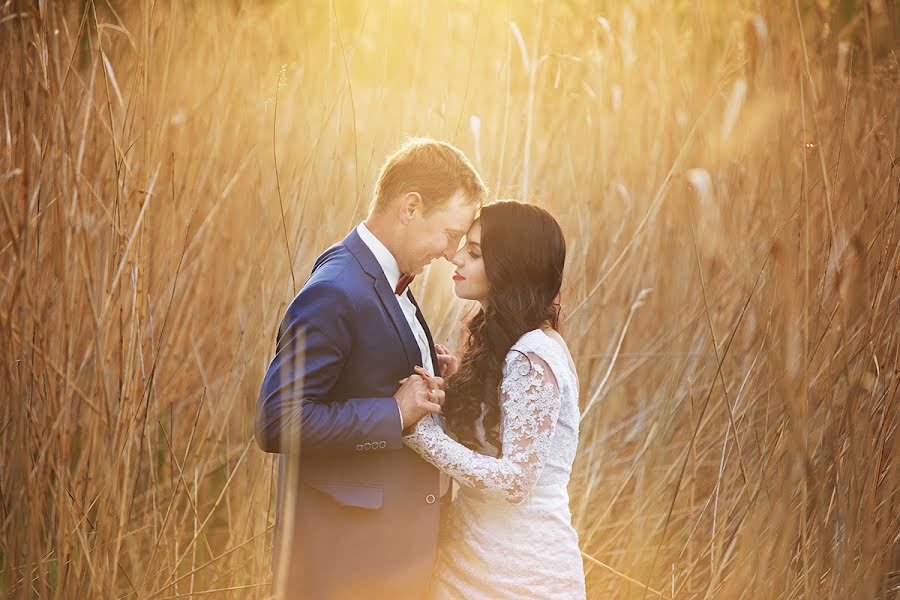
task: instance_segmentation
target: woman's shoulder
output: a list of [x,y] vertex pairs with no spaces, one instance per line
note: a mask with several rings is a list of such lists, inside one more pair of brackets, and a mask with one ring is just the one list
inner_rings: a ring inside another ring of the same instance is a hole
[[523,334],[512,347],[506,356],[507,364],[515,363],[518,357],[527,357],[528,353],[534,355],[550,365],[554,370],[569,364],[568,354],[564,347],[565,341],[560,337],[556,339],[559,334],[551,330],[550,332],[537,328]]
[[532,349],[539,348],[545,345],[549,340],[546,333],[541,328],[536,328],[521,335],[513,345],[510,351],[512,352],[517,351],[521,352],[526,351],[532,351]]
[[511,352],[517,350],[521,352],[548,349],[557,350],[560,352],[565,353],[564,349],[565,341],[555,330],[551,329],[547,330],[540,328],[536,328],[525,333],[515,342],[511,349]]

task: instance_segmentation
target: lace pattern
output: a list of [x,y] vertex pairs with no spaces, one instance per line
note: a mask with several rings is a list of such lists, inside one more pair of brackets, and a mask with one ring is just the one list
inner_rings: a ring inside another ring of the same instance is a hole
[[446,511],[437,558],[427,598],[437,600],[468,598],[491,598],[497,600],[518,600],[522,598],[585,599],[584,574],[577,533],[572,526],[567,487],[578,442],[578,384],[562,346],[539,329],[523,334],[507,356],[499,392],[501,452],[488,456],[471,450],[448,437],[431,417],[424,417],[404,442],[428,461],[456,478],[462,487]]
[[485,491],[486,495],[516,504],[522,502],[538,480],[549,452],[554,426],[560,409],[560,398],[558,385],[547,363],[535,353],[521,354],[517,352],[507,357],[504,367],[504,376],[500,388],[500,398],[502,429],[502,455],[496,458],[480,454],[451,439],[430,416],[420,420],[412,432],[404,438],[404,443],[428,461],[454,478],[461,484]]

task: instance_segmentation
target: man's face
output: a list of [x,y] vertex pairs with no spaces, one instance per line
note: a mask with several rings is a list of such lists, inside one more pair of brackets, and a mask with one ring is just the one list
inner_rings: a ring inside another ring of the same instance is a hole
[[415,209],[406,225],[401,256],[397,257],[400,268],[403,273],[414,275],[420,274],[431,261],[441,256],[450,261],[455,254],[461,239],[473,223],[477,209],[476,205],[467,203],[461,189],[441,206],[433,209],[427,214],[421,204]]

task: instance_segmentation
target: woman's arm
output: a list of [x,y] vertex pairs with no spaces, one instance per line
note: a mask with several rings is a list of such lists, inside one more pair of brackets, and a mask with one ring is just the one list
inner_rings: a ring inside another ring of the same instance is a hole
[[496,458],[480,454],[451,439],[429,415],[421,419],[411,434],[404,436],[404,443],[433,465],[445,472],[464,485],[484,491],[487,495],[516,504],[523,502],[538,480],[549,452],[553,432],[560,408],[560,397],[558,385],[548,364],[535,353],[527,353],[508,361],[508,371],[500,386],[500,400],[503,416],[502,455]]

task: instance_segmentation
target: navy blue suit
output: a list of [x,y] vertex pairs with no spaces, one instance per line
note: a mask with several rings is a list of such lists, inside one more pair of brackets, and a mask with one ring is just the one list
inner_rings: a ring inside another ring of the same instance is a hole
[[[281,453],[273,566],[278,566],[284,551],[285,576],[289,598],[417,598],[425,588],[434,559],[440,507],[438,471],[402,444],[400,416],[393,394],[421,361],[420,349],[378,261],[354,229],[340,242],[327,249],[316,261],[311,276],[287,309],[279,328],[275,355],[265,375],[257,402],[255,441],[266,452]],[[417,305],[417,315],[427,335],[434,365],[438,365],[431,334]],[[300,451],[297,460],[284,453]]]

